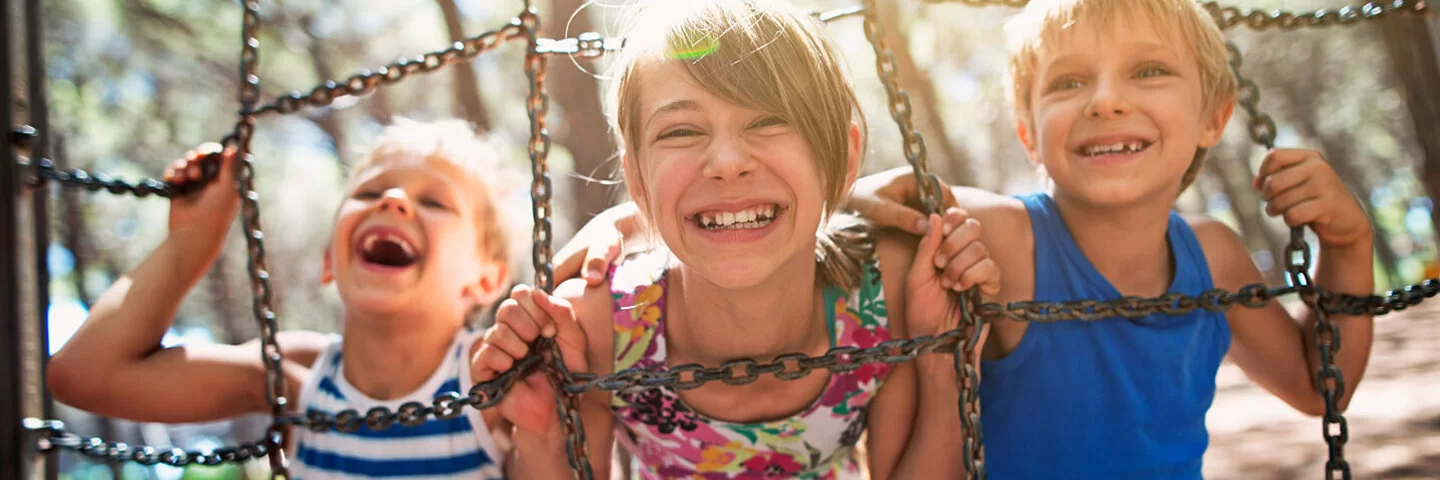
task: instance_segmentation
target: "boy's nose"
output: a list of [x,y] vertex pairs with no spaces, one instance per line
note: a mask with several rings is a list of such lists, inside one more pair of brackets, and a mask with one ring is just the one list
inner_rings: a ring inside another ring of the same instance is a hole
[[404,216],[408,216],[414,211],[408,198],[402,189],[392,189],[386,191],[383,195],[377,208],[381,211],[386,211],[393,210],[394,212]]
[[1130,113],[1131,107],[1125,99],[1124,93],[1120,87],[1109,82],[1101,82],[1097,87],[1094,94],[1086,108],[1086,115],[1093,118],[1114,118]]

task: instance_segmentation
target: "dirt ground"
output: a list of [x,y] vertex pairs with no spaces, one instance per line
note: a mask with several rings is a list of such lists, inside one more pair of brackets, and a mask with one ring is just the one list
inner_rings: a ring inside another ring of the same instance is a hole
[[[1432,302],[1401,312],[1377,317],[1375,341],[1369,368],[1346,414],[1350,436],[1344,451],[1356,479],[1440,479],[1440,302]],[[1235,367],[1227,363],[1220,368],[1217,397],[1208,419],[1212,442],[1205,460],[1206,479],[1325,479],[1322,467],[1326,459],[1321,420],[1298,413],[1251,382]]]

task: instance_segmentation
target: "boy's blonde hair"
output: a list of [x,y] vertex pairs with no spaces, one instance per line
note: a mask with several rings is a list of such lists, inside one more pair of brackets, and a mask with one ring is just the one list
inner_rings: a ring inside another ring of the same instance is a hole
[[[853,288],[859,273],[858,257],[868,256],[868,239],[854,219],[831,216],[848,193],[845,185],[849,171],[849,125],[856,121],[864,133],[865,121],[854,92],[817,19],[783,2],[772,0],[728,0],[678,1],[654,1],[640,7],[628,30],[625,48],[617,61],[607,98],[607,114],[623,154],[641,144],[641,74],[646,67],[673,61],[706,91],[728,102],[778,115],[802,134],[814,155],[825,193],[826,225],[817,237],[817,258],[822,279],[831,284]],[[628,178],[632,188],[645,191],[647,178]],[[637,162],[634,150],[622,155],[626,162]]]
[[[1238,84],[1229,66],[1228,48],[1222,32],[1202,6],[1192,0],[1031,0],[1022,12],[1006,23],[1005,30],[1011,52],[1007,74],[1009,88],[1006,93],[1011,103],[1016,120],[1025,124],[1026,129],[1034,133],[1032,95],[1039,58],[1046,45],[1055,45],[1066,30],[1078,23],[1105,28],[1137,15],[1150,21],[1157,32],[1174,32],[1187,43],[1198,63],[1204,112],[1209,115],[1234,99]],[[1203,166],[1206,149],[1200,148],[1182,179],[1182,190],[1191,184]]]
[[505,166],[498,148],[492,141],[480,137],[467,122],[460,120],[421,122],[398,117],[391,125],[387,126],[366,155],[349,169],[352,176],[372,166],[380,159],[401,156],[443,160],[460,168],[465,174],[469,182],[481,190],[462,192],[462,199],[474,202],[476,227],[479,234],[478,247],[483,259],[502,265],[510,265],[512,241],[508,226],[499,213],[500,203],[512,185],[519,184],[520,176]]

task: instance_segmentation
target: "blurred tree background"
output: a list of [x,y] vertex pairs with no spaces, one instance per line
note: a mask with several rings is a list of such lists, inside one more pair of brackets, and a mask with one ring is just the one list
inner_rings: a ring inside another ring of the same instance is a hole
[[[1321,149],[1364,202],[1377,227],[1377,278],[1384,289],[1436,275],[1435,209],[1428,193],[1440,186],[1440,115],[1434,90],[1437,84],[1435,18],[1406,16],[1342,27],[1255,32],[1239,27],[1227,32],[1245,54],[1243,71],[1261,87],[1261,108],[1276,118],[1279,145]],[[165,164],[200,142],[220,140],[234,124],[240,9],[233,0],[45,0],[43,27],[56,162],[131,179],[159,175]],[[528,171],[523,42],[512,42],[473,61],[386,87],[367,97],[339,99],[330,107],[261,118],[253,147],[275,300],[283,327],[338,331],[339,298],[318,283],[320,260],[346,170],[385,124],[398,116],[424,120],[458,117],[509,145],[508,156],[520,172]],[[933,168],[945,180],[1013,194],[1039,187],[1013,132],[1003,93],[1004,45],[999,26],[1014,9],[899,1],[879,3]],[[280,0],[263,2],[260,75],[266,98],[300,90],[500,27],[520,10],[519,0]],[[88,303],[164,237],[167,209],[162,199],[106,195],[68,189],[54,193],[50,330],[53,351],[83,322]],[[552,171],[556,179],[556,248],[587,218],[619,200],[613,142],[602,114],[600,92],[608,61],[553,57],[550,64]],[[1249,184],[1265,152],[1248,140],[1246,115],[1238,108],[1223,143],[1213,150],[1206,171],[1180,201],[1180,210],[1213,214],[1242,232],[1271,284],[1284,281],[1278,262],[1288,232],[1278,219],[1268,218]],[[171,342],[242,342],[258,334],[251,315],[244,244],[236,227],[226,254],[182,308]],[[859,18],[851,18],[827,26],[848,63],[871,127],[866,173],[904,164],[903,153]],[[60,415],[78,431],[133,442],[201,448],[257,438],[266,422],[263,417],[205,425],[163,426],[109,420],[62,408]],[[550,0],[538,2],[549,38],[593,30],[613,35],[625,1]],[[244,468],[123,467],[125,478],[259,478],[265,462],[252,462]],[[516,219],[517,250],[529,262],[529,191],[521,186],[502,211]],[[107,479],[123,469],[63,455],[65,477]],[[1332,0],[1243,0],[1238,7],[1300,11],[1339,6]],[[848,6],[849,0],[800,2],[817,10]],[[526,282],[532,274],[521,269],[515,279]]]

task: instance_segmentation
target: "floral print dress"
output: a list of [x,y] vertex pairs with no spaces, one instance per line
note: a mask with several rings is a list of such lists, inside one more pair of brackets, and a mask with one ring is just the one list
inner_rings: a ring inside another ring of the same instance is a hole
[[[820,480],[862,478],[853,450],[866,424],[866,408],[891,367],[884,364],[869,364],[849,372],[834,372],[822,394],[805,409],[790,418],[756,423],[734,423],[706,417],[686,407],[674,389],[666,387],[631,393],[615,393],[610,406],[617,419],[616,437],[636,459],[632,469],[640,478],[737,479],[795,478]],[[666,364],[665,315],[668,253],[652,252],[622,263],[610,272],[613,301],[615,372],[631,368],[664,368]],[[873,259],[865,263],[860,289],[852,293],[828,286],[824,290],[831,346],[872,347],[890,339],[885,303],[877,264]],[[831,373],[822,369],[817,374]]]

